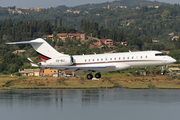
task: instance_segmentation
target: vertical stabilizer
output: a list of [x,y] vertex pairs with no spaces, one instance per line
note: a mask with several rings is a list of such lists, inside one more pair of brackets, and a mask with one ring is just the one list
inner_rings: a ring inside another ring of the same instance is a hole
[[47,60],[61,56],[68,56],[60,53],[56,50],[44,40],[41,38],[37,38],[37,39],[29,41],[18,42],[14,42],[8,43],[6,44],[24,44],[28,43],[32,45],[32,46],[38,54],[41,59],[46,60]]

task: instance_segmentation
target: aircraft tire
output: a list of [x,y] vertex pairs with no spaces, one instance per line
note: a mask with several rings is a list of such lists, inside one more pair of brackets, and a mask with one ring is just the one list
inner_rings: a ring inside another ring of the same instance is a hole
[[93,75],[92,74],[88,74],[87,76],[87,80],[88,78],[89,80],[93,78]]
[[100,73],[96,73],[95,76],[97,79],[101,78],[101,74]]

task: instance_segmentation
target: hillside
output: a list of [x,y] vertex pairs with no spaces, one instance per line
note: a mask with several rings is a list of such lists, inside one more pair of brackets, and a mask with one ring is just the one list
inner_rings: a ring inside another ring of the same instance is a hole
[[117,6],[121,6],[134,7],[138,7],[147,6],[145,5],[150,6],[155,6],[168,5],[168,3],[160,2],[156,1],[140,0],[115,0],[117,1],[109,2],[100,3],[92,4],[88,4],[80,5],[73,7],[68,7],[63,5],[61,6],[56,7],[62,10],[68,10],[66,9],[76,10],[80,10],[84,9],[97,8],[108,6],[108,4],[109,4],[111,8],[115,8]]

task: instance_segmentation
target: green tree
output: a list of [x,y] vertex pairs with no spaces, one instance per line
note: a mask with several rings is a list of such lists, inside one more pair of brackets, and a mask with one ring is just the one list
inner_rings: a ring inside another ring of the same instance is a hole
[[62,26],[62,18],[60,18],[60,21],[59,26]]
[[57,46],[63,46],[64,43],[60,38],[57,43]]
[[164,19],[169,17],[170,16],[170,12],[168,10],[164,10],[164,11],[161,15],[161,16],[163,19],[164,21]]

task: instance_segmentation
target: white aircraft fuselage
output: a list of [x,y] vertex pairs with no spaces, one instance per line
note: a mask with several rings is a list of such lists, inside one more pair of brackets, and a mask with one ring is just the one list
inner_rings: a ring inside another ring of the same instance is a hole
[[157,51],[143,51],[139,52],[132,52],[114,53],[99,54],[85,55],[73,55],[73,64],[71,65],[70,60],[70,59],[61,58],[63,57],[58,57],[54,59],[51,59],[45,62],[44,64],[42,61],[42,66],[54,66],[59,67],[63,65],[69,65],[78,67],[89,67],[96,66],[94,67],[110,66],[114,66],[117,68],[107,69],[100,69],[95,71],[99,72],[104,71],[108,71],[121,70],[133,67],[144,66],[161,66],[175,62],[176,60],[171,57],[166,55],[161,52]]

